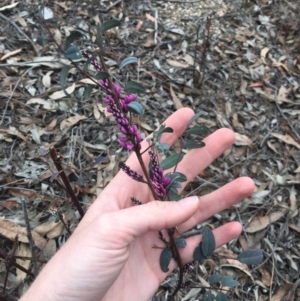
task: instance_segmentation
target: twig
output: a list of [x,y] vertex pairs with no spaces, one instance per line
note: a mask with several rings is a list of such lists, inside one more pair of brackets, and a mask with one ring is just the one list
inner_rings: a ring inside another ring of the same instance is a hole
[[50,147],[49,151],[51,158],[54,163],[59,174],[71,199],[74,204],[76,207],[81,217],[83,217],[85,213],[80,203],[79,202],[77,197],[73,190],[65,173],[59,160],[59,158],[54,147]]
[[[17,263],[13,261],[11,261],[11,264],[22,271],[26,273],[30,276],[34,278],[34,274]],[[0,258],[4,259],[4,260],[11,257],[11,255],[7,256],[6,254],[1,251],[0,252]],[[13,256],[13,258],[18,258],[18,256]],[[24,260],[26,260],[25,257]],[[28,260],[30,259],[29,257]]]
[[62,214],[59,213],[58,215],[60,219],[60,220],[64,226],[70,236],[71,236],[72,233],[71,232],[69,228],[66,224],[63,218]]
[[293,132],[300,141],[300,136],[294,128],[287,117],[285,116],[278,103],[278,88],[275,86],[271,84],[265,80],[263,80],[264,84],[275,90],[275,99],[274,99],[276,106],[278,110],[282,116],[286,121]]
[[[13,258],[15,253],[17,249],[18,243],[18,236],[16,235],[13,246],[12,250],[11,250],[9,255],[8,258],[8,263],[6,265],[6,273],[3,286],[3,295],[5,295],[6,287],[8,279],[9,271],[13,264],[14,266]],[[4,257],[6,260],[7,258],[6,256],[5,256]],[[2,257],[1,255],[0,257]]]
[[34,49],[38,57],[40,57],[40,53],[38,49],[31,39],[16,25],[14,21],[11,20],[5,16],[1,13],[0,12],[0,17],[4,19],[5,21],[9,22],[12,26],[16,28],[21,35],[23,35],[32,46]]
[[38,274],[38,267],[36,257],[35,249],[36,249],[35,245],[31,232],[30,225],[27,212],[26,203],[24,198],[22,196],[21,200],[22,204],[22,208],[24,215],[24,219],[26,227],[27,235],[31,252],[32,257],[33,267],[35,278]]
[[124,0],[118,0],[116,1],[107,7],[108,8],[103,9],[99,9],[100,12],[106,13],[115,6],[123,1]]
[[[10,96],[7,100],[5,106],[2,116],[2,118],[0,124],[1,126],[4,120],[9,103],[11,99],[12,98],[15,91],[19,85],[20,82],[27,73],[34,68],[38,66],[33,66],[31,67],[24,72],[19,78],[17,82],[14,87],[13,91],[11,92]],[[1,12],[0,14],[1,16]]]

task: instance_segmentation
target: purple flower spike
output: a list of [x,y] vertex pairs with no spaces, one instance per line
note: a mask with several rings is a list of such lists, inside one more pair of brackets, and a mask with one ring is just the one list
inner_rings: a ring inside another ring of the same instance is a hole
[[122,161],[119,165],[122,170],[130,177],[135,180],[139,182],[143,181],[143,176],[130,168],[130,167],[123,162]]
[[[140,143],[142,139],[140,134],[136,125],[131,125],[127,114],[129,110],[128,104],[137,98],[134,94],[122,96],[121,93],[121,87],[115,83],[110,82],[110,79],[102,79],[98,81],[98,82],[106,94],[103,100],[107,105],[107,112],[112,113],[116,121],[118,127],[120,131],[124,136],[119,136],[118,138],[120,146],[128,150],[132,150],[136,147],[141,148],[141,144]],[[82,51],[82,53],[85,57],[89,58],[91,63],[97,71],[101,71],[101,67],[99,63],[89,54],[85,51]]]
[[150,159],[152,166],[152,174],[153,174],[152,178],[152,182],[154,190],[155,190],[160,197],[162,197],[166,196],[167,191],[166,189],[171,180],[171,179],[164,176],[163,173],[164,172],[162,168],[159,165],[158,159],[154,152],[151,149],[149,152]]

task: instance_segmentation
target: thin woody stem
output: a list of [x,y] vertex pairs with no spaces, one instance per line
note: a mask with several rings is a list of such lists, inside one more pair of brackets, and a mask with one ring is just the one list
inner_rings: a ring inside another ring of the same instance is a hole
[[54,147],[50,147],[49,151],[51,158],[55,165],[57,170],[59,173],[61,178],[70,197],[72,201],[76,207],[81,217],[83,217],[85,213],[74,191],[71,186],[69,181],[65,173],[59,160],[58,156]]
[[136,155],[142,169],[147,182],[148,186],[151,191],[152,195],[153,195],[154,199],[159,199],[159,198],[153,187],[151,183],[152,182],[147,171],[146,167],[141,155],[139,147],[136,144],[134,147],[134,151]]

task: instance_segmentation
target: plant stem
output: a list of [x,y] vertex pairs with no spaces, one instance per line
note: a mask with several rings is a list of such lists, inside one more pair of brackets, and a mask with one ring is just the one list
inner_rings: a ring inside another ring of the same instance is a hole
[[150,178],[143,160],[141,155],[139,147],[136,144],[134,147],[134,151],[136,155],[142,169],[147,182],[148,186],[151,191],[152,195],[153,195],[154,199],[159,199],[159,198],[153,187],[151,183],[151,179]]
[[176,286],[171,296],[169,298],[168,296],[168,301],[172,301],[173,300],[180,289],[182,285],[183,281],[183,266],[181,256],[177,246],[175,240],[174,236],[175,228],[170,228],[172,229],[168,229],[167,231],[169,238],[169,242],[171,249],[171,250],[173,257],[177,263],[178,264],[179,272],[179,278]]
[[49,151],[51,158],[55,165],[57,170],[59,173],[61,178],[70,197],[72,201],[76,207],[81,217],[83,217],[85,213],[80,203],[79,202],[77,197],[73,190],[67,177],[64,171],[60,162],[59,163],[59,158],[54,147],[50,147]]

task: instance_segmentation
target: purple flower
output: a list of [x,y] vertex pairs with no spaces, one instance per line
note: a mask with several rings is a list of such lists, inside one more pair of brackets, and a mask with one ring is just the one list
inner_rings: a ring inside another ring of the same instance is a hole
[[159,165],[158,159],[153,150],[150,150],[149,153],[152,169],[152,184],[154,189],[159,196],[162,197],[166,196],[167,192],[167,186],[170,184],[171,180],[170,178],[164,176],[164,172],[162,168]]
[[123,162],[122,161],[119,165],[122,170],[130,177],[135,180],[139,182],[143,181],[143,176],[130,168],[130,167]]
[[[141,149],[141,143],[142,139],[139,133],[136,125],[131,125],[127,114],[129,111],[129,103],[135,100],[136,96],[132,94],[121,96],[121,88],[118,84],[113,83],[108,79],[102,79],[98,81],[98,82],[106,94],[103,100],[107,105],[107,112],[112,113],[116,121],[118,128],[122,134],[118,139],[120,146],[128,150],[132,150],[135,146]],[[90,62],[95,68],[98,72],[101,71],[101,67],[99,63],[89,54],[85,50],[81,53],[86,57],[90,59]]]

